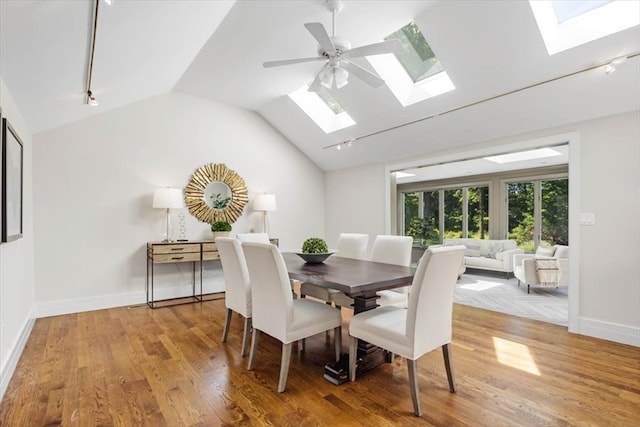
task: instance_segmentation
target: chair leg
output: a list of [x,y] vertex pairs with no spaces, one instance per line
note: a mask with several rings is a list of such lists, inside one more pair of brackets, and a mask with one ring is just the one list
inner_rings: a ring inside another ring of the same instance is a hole
[[283,342],[282,349],[281,364],[278,391],[280,393],[284,392],[286,385],[288,374],[292,345],[292,343],[284,344]]
[[356,367],[357,353],[358,339],[352,336],[349,336],[349,377],[350,381],[355,381],[356,375]]
[[232,310],[228,308],[227,307],[225,318],[225,325],[223,331],[222,338],[222,342],[226,342],[227,341],[230,324],[232,315]]
[[529,295],[530,291],[530,286],[528,283],[527,288],[527,292]]
[[448,343],[444,345],[443,344],[442,349],[445,366],[448,380],[450,392],[454,393],[456,391],[454,374],[453,374],[450,343]]
[[254,370],[255,354],[256,354],[260,331],[255,328],[253,328],[252,340],[251,345],[250,355],[248,365],[248,370]]
[[337,363],[340,359],[342,348],[342,330],[341,326],[338,327],[334,329],[335,341],[335,345],[336,361]]
[[414,410],[414,413],[417,417],[422,415],[419,398],[419,392],[417,374],[417,360],[411,360],[407,359],[408,374],[409,378],[409,383]]
[[249,342],[252,325],[252,319],[250,318],[245,318],[244,323],[243,344],[242,343],[241,355],[242,357],[246,356],[247,352],[249,348]]

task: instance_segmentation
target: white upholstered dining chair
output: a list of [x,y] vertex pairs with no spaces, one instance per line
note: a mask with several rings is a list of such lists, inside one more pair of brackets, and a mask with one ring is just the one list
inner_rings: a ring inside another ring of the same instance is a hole
[[226,312],[225,321],[222,338],[222,343],[227,341],[233,311],[244,317],[244,329],[242,343],[241,355],[244,357],[247,353],[252,322],[252,304],[250,288],[250,278],[241,244],[237,239],[228,237],[217,237],[216,242],[217,248],[220,256],[225,284],[225,298]]
[[269,244],[270,240],[267,233],[237,233],[236,238],[242,243],[247,242],[262,243]]
[[[366,255],[369,236],[367,234],[351,233],[341,233],[337,241],[336,248],[337,253],[333,256],[339,257],[357,259],[364,259]],[[302,283],[300,289],[300,294],[303,299],[308,295],[321,300],[328,304],[336,303],[336,308],[341,305],[336,302],[336,296],[343,303],[347,302],[347,307],[351,305],[352,301],[351,299],[339,291],[307,283]]]
[[[370,259],[371,261],[406,266],[410,266],[411,262],[411,255],[413,243],[413,238],[409,236],[378,235],[374,242]],[[377,302],[380,306],[397,305],[407,307],[407,294],[409,286],[389,290],[380,291],[376,294],[380,297]]]
[[242,245],[251,279],[252,300],[260,303],[253,305],[253,332],[248,367],[249,371],[254,369],[259,337],[261,333],[266,333],[282,342],[282,351],[278,393],[285,390],[289,367],[292,343],[322,332],[334,329],[336,360],[339,360],[341,348],[341,332],[342,318],[339,310],[322,303],[305,299],[294,299],[290,291],[288,272],[282,255],[274,245],[257,243],[243,243]]
[[417,371],[417,359],[438,347],[442,348],[450,392],[455,392],[455,383],[451,361],[450,344],[452,337],[452,318],[453,294],[458,275],[458,271],[466,249],[463,245],[427,249],[420,261],[410,289],[407,309],[396,306],[381,307],[354,315],[350,321],[349,330],[349,379],[354,382],[356,375],[357,343],[361,339],[407,359],[409,381],[415,416],[421,416]]

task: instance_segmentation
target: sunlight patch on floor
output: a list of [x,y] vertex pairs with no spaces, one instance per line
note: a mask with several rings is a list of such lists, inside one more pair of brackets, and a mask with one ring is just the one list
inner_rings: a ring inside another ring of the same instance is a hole
[[509,366],[534,375],[541,376],[540,372],[527,346],[522,344],[507,340],[502,339],[497,337],[493,337],[495,351],[498,362],[505,365]]
[[461,288],[469,290],[478,291],[482,291],[496,287],[501,286],[501,283],[495,282],[487,282],[479,281],[477,282],[458,286]]

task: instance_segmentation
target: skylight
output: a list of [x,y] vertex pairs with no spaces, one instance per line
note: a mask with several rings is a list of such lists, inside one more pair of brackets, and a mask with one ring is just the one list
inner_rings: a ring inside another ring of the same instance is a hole
[[570,1],[552,0],[552,3],[557,20],[558,23],[560,24],[572,18],[579,16],[599,7],[612,2],[614,0],[600,0],[578,1]]
[[540,148],[542,149],[537,149],[494,156],[486,157],[484,159],[492,162],[501,164],[529,160],[537,159],[556,156],[560,156],[562,154],[557,151],[550,148]]
[[405,50],[398,54],[390,54],[366,57],[378,74],[384,79],[386,84],[401,104],[407,106],[455,89],[455,87],[416,24],[411,22],[385,38],[386,40],[396,38],[400,40]]
[[443,68],[415,23],[411,22],[397,31],[385,38],[385,40],[396,39],[400,40],[404,49],[395,55],[398,60],[412,79],[414,83],[423,80],[428,77],[443,71]]
[[613,1],[589,0],[584,1],[578,0],[569,1],[551,0],[529,0],[530,4],[549,55],[555,54],[640,24],[640,2],[636,1],[617,0]]
[[331,95],[330,93],[323,88],[316,93],[308,91],[308,86],[306,85],[288,95],[325,133],[330,133],[353,125],[356,123],[349,115]]

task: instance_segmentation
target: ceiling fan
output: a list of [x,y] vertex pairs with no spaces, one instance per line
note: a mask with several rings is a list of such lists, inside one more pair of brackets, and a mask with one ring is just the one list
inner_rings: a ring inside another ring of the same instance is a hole
[[381,77],[351,60],[360,57],[400,52],[403,48],[399,40],[395,39],[353,48],[347,39],[335,36],[336,26],[336,14],[344,7],[341,0],[327,0],[327,6],[333,15],[333,28],[331,37],[321,23],[306,23],[305,26],[318,43],[318,56],[304,58],[264,62],[263,67],[268,68],[305,62],[320,61],[327,61],[309,87],[308,91],[317,92],[323,86],[329,89],[335,86],[338,90],[348,83],[349,72],[373,87],[378,87],[385,83]]

